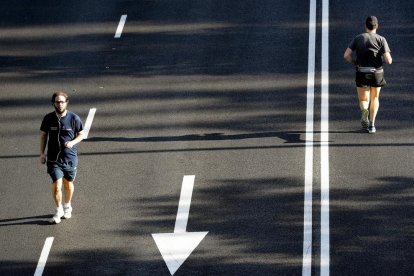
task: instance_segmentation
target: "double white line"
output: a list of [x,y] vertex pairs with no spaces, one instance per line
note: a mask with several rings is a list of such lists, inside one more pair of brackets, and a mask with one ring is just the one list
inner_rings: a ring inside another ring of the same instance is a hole
[[[320,147],[321,161],[320,165],[321,173],[321,197],[320,250],[320,275],[324,276],[329,275],[330,255],[329,256],[330,248],[329,207],[329,0],[322,0],[322,18],[321,77],[321,142]],[[304,211],[304,230],[303,257],[302,276],[310,276],[312,271],[312,213],[313,197],[312,193],[313,189],[313,163],[314,141],[314,103],[315,81],[316,24],[316,0],[310,0],[309,31],[308,66],[307,95],[306,128],[305,174]]]

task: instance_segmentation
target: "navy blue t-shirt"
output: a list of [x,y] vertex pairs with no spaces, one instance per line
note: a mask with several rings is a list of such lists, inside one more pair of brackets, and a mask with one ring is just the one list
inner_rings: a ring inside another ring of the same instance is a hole
[[52,112],[46,115],[43,120],[40,129],[48,134],[48,141],[47,160],[51,162],[61,162],[66,163],[77,159],[77,147],[75,144],[71,149],[64,147],[65,143],[71,141],[76,138],[77,134],[83,130],[83,125],[81,120],[79,116],[72,112],[68,111],[67,112],[66,116],[59,118],[55,112]]

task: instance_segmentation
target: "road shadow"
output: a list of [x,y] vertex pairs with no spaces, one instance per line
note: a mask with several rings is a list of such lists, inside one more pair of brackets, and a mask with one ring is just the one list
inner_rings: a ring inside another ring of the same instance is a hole
[[[175,275],[295,275],[300,274],[302,257],[303,185],[301,178],[282,178],[226,179],[199,180],[194,192],[187,228],[187,232],[210,231],[189,259]],[[179,194],[130,199],[128,205],[137,210],[136,218],[124,226],[122,230],[111,233],[117,236],[146,236],[150,237],[152,233],[168,233],[173,232],[179,198]],[[209,185],[202,185],[199,181],[207,181]],[[162,261],[160,265],[165,266]]]
[[[92,250],[69,250],[65,253],[55,253],[55,257],[60,259],[61,262],[49,258],[42,275],[46,276],[63,275],[71,276],[76,275],[106,275],[110,276],[117,275],[137,275],[148,276],[153,275],[160,270],[158,262],[152,261],[138,261],[132,260],[133,256],[123,250],[101,249],[96,248]],[[0,275],[9,276],[20,276],[33,275],[36,269],[36,262],[10,261],[4,261],[0,260]],[[157,275],[168,275],[162,273]]]
[[52,225],[51,221],[52,215],[50,214],[48,215],[42,215],[38,216],[24,217],[0,220],[0,227],[16,225]]
[[[209,184],[197,187],[194,192],[187,229],[188,232],[209,231],[209,233],[186,264],[178,271],[177,275],[271,275],[296,275],[301,273],[303,230],[303,179],[299,178],[279,178],[203,180]],[[399,275],[409,275],[414,268],[411,261],[414,257],[412,247],[412,240],[413,202],[412,204],[414,178],[389,176],[377,178],[375,186],[331,189],[330,229],[331,237],[331,273],[342,275],[392,275],[394,271]],[[130,222],[121,230],[112,234],[121,236],[148,236],[154,233],[171,233],[175,223],[179,194],[129,199],[136,212],[136,221]],[[320,231],[317,217],[319,201],[315,198],[315,221],[314,230],[315,240],[314,255],[318,252],[318,242]],[[315,274],[319,269],[316,263],[313,267]]]
[[414,265],[412,261],[414,257],[413,228],[414,214],[413,210],[414,186],[414,177],[385,176],[377,178],[364,177],[370,181],[375,181],[375,185],[361,188],[360,183],[349,183],[343,188],[331,189],[330,223],[331,233],[331,274],[336,275],[411,275],[414,270]]
[[188,141],[211,141],[234,140],[252,139],[259,138],[278,138],[283,140],[287,143],[303,143],[306,141],[301,138],[302,133],[298,132],[263,132],[261,133],[230,134],[218,133],[192,134],[188,135],[174,136],[162,136],[146,137],[138,138],[116,137],[93,137],[89,138],[84,142],[165,142]]

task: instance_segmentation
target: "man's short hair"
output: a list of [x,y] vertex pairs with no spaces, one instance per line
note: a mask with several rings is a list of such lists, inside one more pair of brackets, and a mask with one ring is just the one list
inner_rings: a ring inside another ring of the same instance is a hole
[[367,16],[366,22],[366,26],[369,30],[373,30],[377,28],[378,28],[378,19],[374,16],[369,16],[368,18]]
[[65,92],[61,91],[56,91],[58,92],[55,92],[52,96],[51,102],[53,103],[55,102],[55,98],[60,96],[64,96],[66,100],[67,103],[69,101],[69,97]]

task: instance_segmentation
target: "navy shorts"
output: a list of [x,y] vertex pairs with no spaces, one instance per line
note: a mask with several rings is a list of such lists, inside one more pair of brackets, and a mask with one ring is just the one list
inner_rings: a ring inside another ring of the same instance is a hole
[[59,179],[64,178],[69,181],[74,181],[76,176],[77,170],[78,161],[76,160],[72,160],[74,161],[62,162],[64,163],[58,162],[47,162],[47,171],[50,176],[51,177],[53,182],[54,182]]
[[356,76],[355,80],[357,88],[358,87],[382,87],[386,85],[386,82],[384,78],[384,73],[382,69],[381,72],[372,72],[368,73],[362,72],[356,72]]

